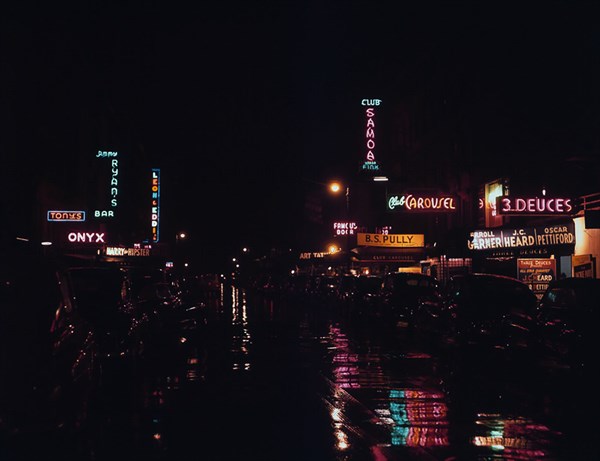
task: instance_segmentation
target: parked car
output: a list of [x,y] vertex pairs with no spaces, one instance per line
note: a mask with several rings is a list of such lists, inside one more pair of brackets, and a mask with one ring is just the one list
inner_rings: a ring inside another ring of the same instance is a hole
[[337,286],[337,290],[336,294],[337,300],[340,304],[342,306],[346,307],[353,302],[356,292],[357,277],[352,274],[342,274],[339,278]]
[[457,344],[461,346],[475,346],[481,350],[495,349],[500,350],[528,350],[535,342],[535,320],[537,299],[533,291],[524,283],[515,278],[495,274],[473,273],[453,276],[446,284],[444,305],[450,320],[448,331]]
[[383,281],[383,277],[378,275],[361,275],[357,277],[353,302],[353,307],[354,311],[360,314],[369,314],[373,312],[378,301],[381,291]]
[[307,293],[307,289],[309,281],[309,275],[305,273],[298,273],[300,274],[295,274],[289,277],[287,285],[287,293],[295,297],[304,297]]
[[168,276],[162,269],[150,266],[135,266],[125,268],[131,281],[133,299],[138,309],[148,316],[148,329],[149,334],[145,346],[145,352],[153,357],[158,353],[164,356],[166,348],[179,347],[183,344],[193,339],[201,339],[208,322],[208,311],[206,301],[205,289],[198,284],[198,280],[194,277],[186,278],[182,277],[175,280]]
[[386,317],[390,317],[401,326],[413,326],[416,313],[422,304],[428,302],[441,302],[440,293],[440,282],[434,277],[420,273],[406,272],[395,272],[386,274],[383,278],[380,292],[378,298],[376,308],[377,313]]
[[335,301],[337,294],[338,287],[339,283],[339,277],[332,275],[323,275],[319,280],[317,291],[317,298],[319,301],[329,303]]
[[543,350],[559,358],[575,370],[585,370],[591,367],[592,360],[596,360],[595,349],[596,344],[592,340],[598,321],[600,306],[600,279],[590,278],[578,278],[570,277],[552,281],[539,301],[536,319],[538,328],[538,334]]
[[116,267],[70,267],[58,270],[57,275],[61,298],[50,329],[53,343],[52,348],[57,373],[68,379],[75,380],[83,378],[88,379],[101,370],[102,365],[112,364],[122,359],[134,358],[143,350],[144,340],[144,330],[147,325],[147,316],[134,302],[131,295],[131,283],[126,270]]
[[[14,434],[25,433],[45,422],[48,410],[46,403],[54,390],[50,380],[52,353],[50,327],[60,295],[56,281],[54,265],[42,257],[24,252],[3,249],[3,259],[0,265],[0,438],[3,443]],[[8,453],[0,447],[0,453]]]

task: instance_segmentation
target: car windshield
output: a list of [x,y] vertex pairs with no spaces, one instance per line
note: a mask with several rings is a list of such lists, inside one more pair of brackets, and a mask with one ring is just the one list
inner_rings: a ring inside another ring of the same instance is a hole
[[394,281],[394,287],[398,290],[409,290],[419,288],[437,288],[438,284],[436,280],[425,276],[421,277],[414,276],[408,275],[409,276],[397,277]]
[[368,293],[372,294],[377,293],[381,286],[382,280],[378,277],[359,277],[357,281],[357,290],[362,293]]
[[577,310],[595,310],[600,298],[600,282],[595,279],[568,279],[558,281],[545,292],[541,302],[542,305]]
[[341,290],[348,290],[354,288],[354,287],[356,283],[356,277],[352,276],[344,276],[340,279],[339,286]]
[[100,310],[105,311],[114,311],[118,309],[125,288],[123,276],[120,270],[116,270],[100,268],[87,268],[83,269],[73,269],[69,271],[69,276],[72,286],[74,300],[79,309],[83,312],[87,312]]
[[465,303],[465,307],[474,311],[474,313],[485,314],[501,314],[515,308],[527,309],[535,306],[536,302],[535,295],[525,286],[513,281],[495,278],[481,277],[472,278],[472,282],[466,290],[469,302]]
[[136,298],[142,297],[153,291],[157,285],[164,282],[165,278],[163,272],[159,269],[145,269],[137,268],[135,269],[129,269],[128,271],[131,282],[131,288],[133,297]]

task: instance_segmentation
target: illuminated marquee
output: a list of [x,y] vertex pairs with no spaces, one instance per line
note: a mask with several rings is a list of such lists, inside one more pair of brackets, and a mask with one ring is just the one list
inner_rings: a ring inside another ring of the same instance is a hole
[[424,247],[424,234],[383,234],[357,233],[357,244],[361,246],[392,247]]
[[152,242],[157,243],[159,240],[159,229],[160,207],[160,169],[152,169],[151,197],[151,224]]
[[81,222],[85,221],[86,217],[85,215],[85,211],[47,211],[47,220],[50,221],[76,222]]
[[401,211],[422,212],[426,211],[447,212],[451,212],[456,210],[456,198],[452,196],[434,196],[406,194],[402,195],[388,195],[387,200],[387,211]]
[[551,198],[541,197],[527,198],[507,196],[501,196],[496,198],[496,208],[499,214],[506,215],[569,215],[573,209],[570,198]]
[[98,210],[94,210],[94,218],[110,217],[114,217],[118,202],[117,195],[118,197],[118,189],[119,163],[117,157],[119,152],[113,151],[98,151],[95,158],[109,158],[110,160],[111,174],[109,184],[110,209]]
[[575,245],[575,236],[574,223],[568,223],[568,224],[529,228],[511,229],[476,230],[470,233],[470,238],[467,245],[470,250],[486,250],[508,248],[525,248],[538,246],[559,245]]
[[375,158],[375,149],[376,145],[375,140],[375,110],[374,106],[380,106],[382,101],[379,99],[363,99],[360,104],[366,107],[365,112],[367,121],[366,122],[366,130],[365,134],[366,144],[366,159],[362,165],[362,170],[373,171],[379,171],[380,167]]
[[354,235],[358,228],[357,224],[354,222],[334,222],[333,227],[335,235]]

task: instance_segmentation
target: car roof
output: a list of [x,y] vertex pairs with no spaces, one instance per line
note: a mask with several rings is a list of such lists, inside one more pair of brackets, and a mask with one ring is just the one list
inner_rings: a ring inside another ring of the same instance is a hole
[[476,272],[472,272],[474,273],[462,274],[457,274],[451,277],[454,278],[482,278],[482,277],[502,279],[509,280],[515,280],[520,281],[514,277],[509,276],[500,274],[488,273]]
[[557,279],[552,283],[568,286],[575,285],[587,285],[592,286],[596,285],[600,286],[600,279],[594,278],[572,277],[565,277],[567,278]]
[[549,289],[558,287],[578,289],[587,290],[600,290],[600,279],[593,278],[571,277],[566,278],[558,279],[552,281],[549,286]]
[[390,272],[385,275],[390,276],[399,277],[412,278],[424,278],[433,279],[435,278],[429,275],[416,272]]

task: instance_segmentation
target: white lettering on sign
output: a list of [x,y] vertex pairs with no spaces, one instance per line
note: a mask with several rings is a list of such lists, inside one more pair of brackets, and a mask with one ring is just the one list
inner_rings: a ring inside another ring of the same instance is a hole
[[95,210],[94,213],[94,217],[114,217],[114,211],[112,210]]
[[77,242],[86,243],[105,243],[104,239],[105,235],[104,233],[100,233],[94,232],[95,233],[79,232],[70,232],[67,237],[69,241],[73,243]]
[[333,225],[335,235],[354,235],[359,226],[354,222],[334,222]]
[[573,225],[558,225],[539,228],[501,229],[493,231],[477,231],[471,232],[470,239],[467,243],[468,248],[472,250],[483,250],[503,248],[525,248],[538,246],[557,245],[573,245],[575,242],[575,235]]

